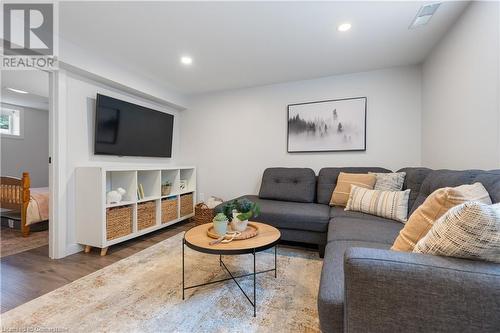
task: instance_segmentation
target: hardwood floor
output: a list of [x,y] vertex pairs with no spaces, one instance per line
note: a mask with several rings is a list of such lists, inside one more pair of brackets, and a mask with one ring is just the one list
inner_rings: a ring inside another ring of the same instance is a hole
[[161,241],[173,236],[194,226],[194,222],[188,220],[126,242],[110,247],[106,256],[101,257],[98,249],[93,249],[88,255],[82,252],[57,260],[53,260],[48,257],[48,246],[44,246],[34,249],[5,257],[0,260],[1,280],[0,309],[2,313],[7,311],[91,273],[140,251]]

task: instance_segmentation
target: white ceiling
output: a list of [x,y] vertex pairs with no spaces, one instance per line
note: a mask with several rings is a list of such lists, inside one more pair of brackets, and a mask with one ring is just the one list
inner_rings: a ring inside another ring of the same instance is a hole
[[[92,53],[173,87],[188,94],[261,85],[397,66],[420,63],[466,7],[467,2],[444,2],[427,26],[412,30],[407,29],[421,5],[426,2],[162,2],[60,2],[60,34],[62,38]],[[341,33],[336,30],[337,25],[346,21],[353,23],[350,32]],[[193,56],[193,65],[187,68],[178,62],[181,55]]]
[[[19,105],[44,110],[48,110],[48,98],[49,84],[48,73],[37,70],[5,70],[1,72],[1,102],[4,103]],[[12,88],[26,91],[29,94],[22,94],[10,91],[6,88]]]

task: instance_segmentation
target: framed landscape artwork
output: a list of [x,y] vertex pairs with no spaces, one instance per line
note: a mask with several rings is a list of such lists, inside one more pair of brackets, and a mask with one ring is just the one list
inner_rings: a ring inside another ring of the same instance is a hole
[[367,97],[359,97],[357,98],[351,98],[295,104],[288,105],[288,129],[287,148],[289,153],[304,152],[361,151],[366,151],[366,111]]

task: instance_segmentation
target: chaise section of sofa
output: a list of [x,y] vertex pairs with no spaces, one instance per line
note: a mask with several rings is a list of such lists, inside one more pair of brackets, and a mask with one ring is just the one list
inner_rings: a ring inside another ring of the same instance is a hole
[[344,263],[345,298],[344,313],[344,332],[455,332],[498,332],[500,328],[500,265],[485,262],[409,253],[404,253],[387,250],[351,247],[345,252]]
[[314,244],[326,244],[326,239],[330,217],[329,212],[329,206],[320,204],[312,203],[293,202],[278,200],[262,199],[255,195],[245,195],[236,199],[246,198],[258,204],[261,210],[259,216],[252,218],[252,220],[268,224],[280,229],[283,240]]
[[[347,212],[335,207],[331,209],[331,217],[318,297],[318,307],[322,332],[465,332],[498,332],[500,320],[500,264],[392,251],[391,247],[403,224],[393,221],[357,212]],[[475,170],[460,171],[448,170],[432,170],[424,168],[404,168],[407,175],[403,189],[411,189],[409,213],[413,212],[432,192],[439,188],[481,182],[488,191],[493,202],[500,202],[500,170],[487,171]]]

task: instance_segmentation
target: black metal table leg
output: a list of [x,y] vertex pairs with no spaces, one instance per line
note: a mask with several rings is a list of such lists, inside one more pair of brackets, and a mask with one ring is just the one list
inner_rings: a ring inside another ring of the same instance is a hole
[[185,297],[185,281],[184,264],[184,250],[185,240],[183,237],[182,246],[182,298],[184,301]]
[[253,255],[253,301],[254,313],[254,317],[256,317],[256,257],[255,250],[254,248]]
[[[253,254],[253,271],[247,274],[240,275],[238,276],[234,276],[224,263],[222,259],[222,254],[219,255],[219,262],[221,267],[228,273],[230,277],[226,278],[195,285],[187,286],[186,288],[185,281],[185,248],[186,242],[183,238],[182,245],[182,299],[185,300],[185,291],[189,289],[200,287],[222,282],[229,280],[233,280],[250,303],[253,307],[254,311],[254,317],[256,317],[256,275],[274,271],[276,279],[277,275],[277,248],[275,245],[274,254],[275,264],[273,269],[266,270],[257,272],[256,267],[256,255],[257,251],[255,249],[249,254]],[[246,293],[236,279],[247,277],[249,276],[253,276],[253,301]]]
[[275,278],[277,278],[277,244],[274,248],[274,257],[275,265],[274,265],[275,267],[274,268]]

